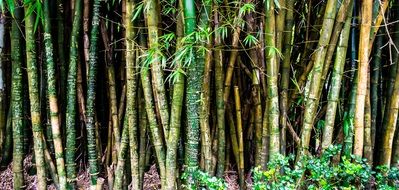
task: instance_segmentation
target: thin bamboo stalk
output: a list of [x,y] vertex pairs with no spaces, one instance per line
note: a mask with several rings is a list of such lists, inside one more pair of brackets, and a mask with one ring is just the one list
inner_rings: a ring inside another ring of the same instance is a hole
[[78,50],[78,39],[80,31],[81,21],[81,17],[83,5],[81,0],[75,0],[75,10],[71,38],[69,57],[68,72],[67,81],[68,81],[66,102],[67,102],[66,107],[65,121],[66,133],[66,146],[65,151],[67,179],[69,188],[73,188],[76,180],[76,161],[75,163],[76,155],[75,156],[76,148],[76,112],[77,90],[77,84]]

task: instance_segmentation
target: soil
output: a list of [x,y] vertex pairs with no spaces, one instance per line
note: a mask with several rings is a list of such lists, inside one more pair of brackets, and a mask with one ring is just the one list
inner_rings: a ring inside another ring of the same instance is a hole
[[[156,168],[155,164],[150,167],[150,168],[144,175],[144,183],[143,190],[153,190],[160,189],[161,185],[159,175]],[[25,189],[28,190],[36,190],[36,182],[37,178],[36,175],[30,175],[29,170],[33,167],[32,160],[32,156],[30,155],[24,159],[24,177],[26,186]],[[12,163],[10,163],[6,169],[0,172],[0,189],[9,190],[13,190],[13,180]],[[89,174],[87,170],[81,170],[78,175],[77,184],[77,189],[85,190],[89,188],[90,183],[90,179]],[[228,186],[228,190],[234,190],[239,189],[238,180],[238,174],[234,171],[228,171],[225,175],[225,180]],[[246,177],[246,183],[250,190],[251,179],[250,177]],[[46,188],[49,190],[56,190],[55,184],[51,184]],[[108,189],[108,185],[105,179],[99,179],[104,181],[103,189]]]

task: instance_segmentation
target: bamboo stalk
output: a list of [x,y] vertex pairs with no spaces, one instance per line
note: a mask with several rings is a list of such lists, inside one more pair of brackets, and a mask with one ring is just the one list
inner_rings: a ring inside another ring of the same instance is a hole
[[76,156],[75,154],[76,150],[76,130],[75,126],[76,118],[77,85],[77,78],[78,56],[78,39],[80,31],[81,21],[81,17],[83,5],[81,0],[77,0],[75,3],[75,10],[71,38],[69,58],[67,82],[68,82],[67,90],[66,111],[65,117],[66,137],[67,135],[66,142],[65,154],[66,162],[66,168],[68,184],[69,188],[73,188],[76,180],[76,164],[75,160]]
[[366,158],[368,164],[372,165],[373,161],[373,149],[372,140],[371,121],[371,112],[370,93],[370,73],[368,73],[367,83],[367,87],[365,105],[365,110],[364,121],[365,125],[364,132],[364,146],[363,150],[364,158]]
[[239,88],[236,85],[234,88],[235,99],[236,115],[237,136],[238,142],[238,151],[239,157],[238,161],[239,177],[240,188],[243,189],[245,185],[245,181],[244,164],[244,149],[243,130],[242,120],[241,111],[241,104]]
[[364,109],[365,99],[367,87],[367,75],[369,55],[369,50],[370,46],[368,41],[370,37],[371,22],[372,12],[372,0],[365,0],[362,4],[361,25],[360,30],[359,47],[363,47],[359,49],[359,56],[358,78],[358,84],[356,94],[355,114],[354,121],[354,155],[361,157],[363,153],[364,135]]
[[150,0],[148,3],[148,8],[146,12],[146,19],[148,30],[148,42],[149,48],[156,51],[153,56],[151,61],[151,74],[155,93],[155,97],[156,107],[159,111],[162,126],[164,135],[167,140],[169,132],[169,121],[170,117],[169,108],[168,102],[166,98],[166,93],[164,84],[165,84],[163,76],[163,71],[161,67],[161,56],[158,51],[160,50],[159,41],[159,37],[161,34],[159,29],[160,19],[160,9],[159,5],[158,0]]
[[[211,93],[211,71],[213,67],[212,62],[212,56],[213,40],[208,40],[204,37],[201,41],[201,46],[206,47],[208,51],[201,51],[198,55],[198,64],[205,64],[201,96],[202,97],[200,118],[201,118],[200,124],[201,136],[201,154],[203,157],[203,161],[204,165],[203,170],[209,173],[211,172],[211,160],[212,156],[211,149],[211,135],[209,122]],[[199,23],[199,27],[205,30],[210,30],[209,21],[212,17],[212,1],[208,0],[203,3]],[[210,39],[212,39],[212,35],[210,35]]]
[[12,64],[11,85],[11,107],[12,113],[11,117],[12,121],[13,156],[13,163],[12,167],[13,175],[13,189],[23,189],[24,184],[23,169],[23,159],[24,155],[23,148],[23,113],[22,84],[22,51],[20,40],[22,36],[21,31],[19,30],[23,16],[23,11],[22,7],[14,10],[14,18],[12,23],[11,32],[11,60]]
[[[183,104],[184,89],[185,85],[184,84],[185,80],[182,68],[182,60],[176,60],[176,73],[174,81],[171,110],[170,125],[169,123],[170,128],[169,135],[166,140],[167,144],[166,159],[166,185],[165,189],[171,190],[176,189],[177,185],[176,176],[178,176],[177,154],[178,142],[180,138],[181,117]],[[177,51],[182,47],[183,27],[183,17],[182,13],[179,13],[178,18],[176,29],[177,39]],[[179,7],[182,8],[182,3],[183,2],[179,1]]]
[[89,165],[90,181],[90,189],[95,189],[97,185],[97,181],[99,172],[98,159],[98,152],[96,140],[97,133],[96,126],[95,112],[96,90],[95,92],[96,87],[97,63],[98,54],[97,50],[98,48],[99,28],[100,22],[99,18],[100,14],[100,0],[95,0],[92,5],[93,9],[92,16],[92,25],[90,33],[90,39],[89,60],[87,80],[87,88],[86,111],[86,121],[87,141],[88,159]]
[[[214,53],[215,61],[215,91],[216,95],[217,123],[217,138],[214,137],[213,139],[217,140],[217,175],[222,176],[224,172],[225,154],[225,147],[226,147],[225,143],[226,139],[225,132],[225,105],[224,96],[223,81],[224,77],[223,66],[223,56],[221,47],[222,40],[220,34],[216,33],[215,36],[215,49]],[[214,14],[215,29],[216,31],[220,24],[219,21],[219,14],[216,10]],[[220,9],[220,7],[216,5],[217,10]]]
[[270,130],[270,159],[274,159],[274,155],[275,156],[280,153],[280,138],[279,119],[280,115],[279,108],[279,102],[278,93],[279,95],[278,86],[278,67],[277,56],[275,48],[275,27],[274,5],[274,1],[270,0],[265,2],[265,12],[266,16],[265,20],[267,24],[265,26],[265,39],[266,51],[265,53],[267,69],[268,98],[267,102],[268,106],[266,110],[268,113],[268,126]]
[[[323,150],[327,149],[331,145],[332,141],[336,115],[338,103],[340,98],[339,96],[340,94],[343,75],[348,44],[351,24],[351,17],[347,17],[346,21],[338,42],[334,64],[331,80],[330,88],[328,94],[328,99],[327,110],[325,118],[325,125],[323,129],[322,146]],[[348,15],[352,15],[353,5],[349,6],[349,11]]]
[[135,51],[134,39],[136,35],[136,31],[134,28],[134,23],[130,20],[133,16],[134,11],[133,10],[135,6],[135,1],[131,0],[125,1],[126,11],[125,18],[123,19],[126,29],[125,38],[126,50],[126,81],[127,79],[126,90],[127,94],[126,95],[126,108],[127,126],[129,134],[130,164],[131,165],[132,187],[134,189],[140,189],[141,186],[139,174],[139,151],[138,128],[139,130],[138,122],[137,113],[138,115],[137,106],[137,94],[138,88],[137,79],[137,74],[139,70],[137,66]]
[[327,49],[326,48],[330,40],[331,35],[336,14],[335,8],[337,2],[333,0],[329,0],[327,3],[323,20],[323,24],[318,44],[316,51],[314,55],[314,62],[313,71],[309,82],[310,86],[309,93],[307,96],[307,99],[305,103],[304,120],[301,132],[301,149],[298,154],[303,154],[307,152],[309,148],[310,137],[312,128],[314,123],[315,113],[318,106],[319,99],[318,95],[320,90],[321,76]]
[[26,47],[26,51],[27,69],[29,88],[29,94],[30,108],[32,129],[33,133],[35,162],[37,171],[37,189],[46,189],[46,174],[44,154],[43,148],[44,146],[43,136],[41,122],[40,104],[39,91],[39,81],[36,54],[35,34],[34,27],[34,20],[35,18],[33,14],[28,15],[28,6],[32,5],[25,5],[25,25]]
[[283,35],[284,39],[283,46],[283,61],[281,71],[280,94],[281,98],[280,105],[280,117],[281,133],[280,131],[281,139],[281,153],[284,154],[286,153],[286,148],[287,144],[286,139],[286,131],[288,115],[288,90],[290,82],[290,72],[291,54],[293,43],[292,45],[292,40],[293,36],[292,31],[294,23],[294,19],[293,15],[294,11],[294,0],[286,0],[286,11],[284,31]]

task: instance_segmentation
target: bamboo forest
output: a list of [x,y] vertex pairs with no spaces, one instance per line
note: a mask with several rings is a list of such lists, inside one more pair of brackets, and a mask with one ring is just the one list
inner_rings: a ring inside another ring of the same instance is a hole
[[0,0],[0,189],[53,189],[60,190],[85,189],[146,190],[207,189],[211,190],[238,189],[242,190],[361,189],[399,189],[399,0]]

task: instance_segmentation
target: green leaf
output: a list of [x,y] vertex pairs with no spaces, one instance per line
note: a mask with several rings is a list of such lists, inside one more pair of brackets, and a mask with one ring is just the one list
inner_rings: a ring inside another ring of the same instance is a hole
[[239,10],[239,15],[244,15],[248,14],[252,12],[255,12],[255,5],[252,3],[245,3]]
[[250,47],[255,45],[259,42],[257,38],[250,34],[248,34],[243,41],[245,45]]
[[135,6],[133,13],[134,11],[132,19],[131,21],[133,21],[137,19],[142,12],[143,10],[144,4],[143,2],[139,2],[141,3],[137,4],[136,8]]
[[14,16],[15,4],[14,0],[7,0],[7,2],[6,2],[8,6],[10,12],[13,18]]

